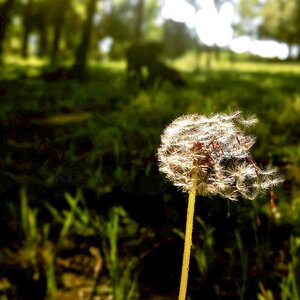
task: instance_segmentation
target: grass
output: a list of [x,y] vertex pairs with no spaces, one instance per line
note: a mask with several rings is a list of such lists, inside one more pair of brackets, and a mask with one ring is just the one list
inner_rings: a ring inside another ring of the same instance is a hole
[[[188,86],[178,89],[167,82],[149,89],[126,85],[124,62],[91,63],[91,78],[83,83],[72,80],[44,81],[38,76],[43,67],[43,62],[15,64],[7,62],[0,75],[1,108],[0,113],[1,128],[0,161],[1,169],[1,269],[0,290],[4,298],[22,291],[22,286],[29,286],[24,278],[20,282],[12,281],[11,268],[24,275],[29,269],[26,258],[22,262],[5,258],[4,254],[16,248],[24,255],[30,253],[36,258],[41,278],[45,277],[51,294],[57,286],[61,299],[67,299],[64,277],[69,271],[74,275],[75,266],[59,265],[58,261],[70,261],[75,257],[84,257],[77,268],[76,280],[94,290],[95,295],[124,295],[123,289],[134,289],[129,299],[175,299],[180,276],[182,240],[178,233],[183,231],[185,220],[185,195],[179,193],[158,173],[155,154],[163,127],[180,114],[196,112],[200,113],[229,112],[239,109],[246,113],[256,113],[260,121],[254,132],[257,139],[253,155],[260,165],[276,165],[286,181],[275,192],[275,203],[280,213],[279,220],[273,217],[269,204],[269,195],[252,202],[227,203],[223,198],[204,198],[196,202],[196,214],[201,221],[195,223],[188,292],[191,298],[224,299],[261,299],[267,294],[276,299],[284,295],[285,299],[297,299],[299,282],[298,241],[300,233],[300,180],[299,121],[300,103],[299,68],[297,64],[278,62],[213,62],[210,70],[205,68],[205,61],[201,61],[200,72],[194,74],[194,57],[190,54],[172,63],[182,70]],[[94,256],[90,254],[90,247],[98,248],[104,261],[98,280],[86,274],[85,258],[95,263]],[[51,261],[45,270],[39,249],[44,249]],[[27,237],[34,238],[35,246],[30,250],[26,241]],[[74,287],[69,293],[85,293],[84,287]],[[113,210],[122,205],[127,217]],[[23,205],[19,204],[21,190]]]
[[[290,61],[270,60],[266,60],[258,58],[244,56],[235,56],[227,52],[221,52],[218,58],[215,52],[208,53],[204,52],[199,54],[198,59],[194,52],[189,52],[182,57],[172,62],[177,68],[185,72],[194,72],[197,66],[201,71],[209,69],[215,71],[234,71],[239,73],[248,72],[255,72],[278,73],[283,74],[287,73],[298,74],[300,73],[299,67],[297,62]],[[207,60],[210,60],[210,68],[208,68]]]

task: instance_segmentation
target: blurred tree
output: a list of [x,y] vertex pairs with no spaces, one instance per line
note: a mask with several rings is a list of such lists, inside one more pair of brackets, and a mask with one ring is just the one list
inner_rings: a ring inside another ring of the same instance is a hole
[[237,32],[241,35],[245,35],[254,36],[257,34],[257,26],[254,26],[255,20],[261,19],[261,9],[262,5],[260,0],[240,0],[237,6],[239,14],[241,17],[239,24],[236,24],[235,28]]
[[69,8],[71,1],[72,0],[52,0],[52,16],[51,20],[53,27],[53,37],[51,51],[51,64],[54,65],[56,64],[57,56],[59,48],[59,43],[62,35],[62,31],[65,19],[66,13]]
[[6,0],[5,2],[1,4],[0,9],[0,56],[2,55],[3,49],[3,43],[5,36],[6,28],[9,21],[9,19],[10,13],[14,3],[15,3],[15,0]]
[[159,4],[157,0],[149,0],[127,1],[121,0],[119,1],[114,1],[108,11],[105,11],[98,28],[97,27],[98,37],[101,39],[105,37],[111,37],[113,40],[113,44],[110,55],[114,58],[119,58],[124,55],[124,49],[128,47],[129,45],[141,43],[152,40],[159,41],[162,37],[162,26],[156,23],[157,16],[160,10]]
[[61,30],[61,35],[64,35],[60,39],[60,44],[64,47],[60,47],[57,55],[63,55],[69,57],[74,57],[74,49],[79,45],[81,38],[82,33],[81,33],[86,17],[87,10],[86,9],[86,1],[78,0],[67,0],[70,1],[68,9],[66,9],[64,15],[64,19]]
[[[267,0],[263,1],[257,0],[239,0],[239,12],[242,18],[243,28],[245,29],[244,33],[251,35],[257,27],[257,35],[263,38],[272,38],[280,41],[285,42],[289,45],[300,43],[300,25],[299,21],[300,17],[300,0]],[[256,23],[260,26],[253,26],[253,19],[256,19]]]
[[25,58],[28,56],[28,52],[29,36],[31,29],[30,18],[31,12],[32,0],[30,0],[25,4],[23,12],[23,34],[22,51],[21,49],[23,58]]
[[133,29],[134,11],[134,7],[129,3],[122,0],[120,1],[111,1],[110,9],[104,9],[103,15],[99,25],[97,28],[97,35],[100,40],[104,38],[108,37],[112,38],[113,43],[109,53],[111,58],[119,58],[123,56],[124,50],[131,42],[134,38]]
[[290,45],[300,43],[300,0],[291,0],[287,1],[283,0],[267,0],[262,9],[261,16],[262,14],[262,23],[259,29],[260,35],[266,37],[271,37],[277,40],[285,42]]
[[195,46],[195,41],[193,37],[191,35],[190,30],[186,27],[185,23],[183,23],[175,22],[171,20],[167,20],[165,23],[164,28],[164,33],[165,53],[167,56],[171,58],[175,58],[183,54],[189,49],[190,49]]
[[135,42],[138,43],[141,41],[143,31],[144,15],[144,0],[138,0],[136,6],[136,13],[135,28],[135,32],[134,36],[135,38]]
[[28,55],[28,50],[29,38],[31,33],[36,33],[38,36],[38,55],[43,56],[47,54],[48,50],[49,40],[48,42],[49,36],[47,31],[49,23],[49,4],[52,3],[45,0],[29,0],[24,4],[23,13],[23,36],[22,51],[22,55],[25,59]]
[[156,0],[149,0],[145,2],[144,8],[143,29],[143,39],[148,40],[162,40],[163,38],[163,23],[159,21],[159,17],[161,9],[161,2]]
[[104,13],[103,17],[100,23],[100,25],[97,29],[98,35],[100,39],[104,37],[109,36],[116,42],[123,42],[131,40],[133,38],[130,26],[131,25],[128,19],[127,14],[127,7],[121,5],[118,6],[113,6],[109,12]]
[[93,22],[93,17],[95,13],[97,0],[88,0],[87,5],[86,9],[87,13],[86,19],[83,30],[81,40],[77,48],[75,56],[75,60],[71,70],[72,75],[78,78],[83,78],[85,75],[85,70],[87,58],[88,51],[91,39],[91,35]]
[[231,2],[232,4],[232,0],[214,0],[214,3],[217,10],[219,11],[222,5],[227,2]]

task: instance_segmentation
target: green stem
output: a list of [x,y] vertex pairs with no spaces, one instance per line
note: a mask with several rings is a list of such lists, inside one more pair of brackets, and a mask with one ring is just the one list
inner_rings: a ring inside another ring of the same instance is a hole
[[197,186],[196,174],[194,173],[192,177],[192,181],[193,183],[191,188],[190,189],[189,193],[187,213],[186,226],[185,238],[184,247],[184,252],[183,257],[181,277],[179,295],[179,300],[185,300],[186,298],[186,292],[187,288],[188,276],[190,257],[192,242],[192,234],[194,214],[196,194],[196,184]]

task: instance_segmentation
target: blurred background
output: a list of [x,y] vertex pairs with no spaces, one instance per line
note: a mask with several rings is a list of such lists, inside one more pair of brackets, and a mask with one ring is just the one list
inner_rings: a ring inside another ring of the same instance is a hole
[[299,47],[300,43],[300,2],[296,0],[15,0],[0,0],[0,239],[0,299],[106,299],[123,300],[138,299],[165,300],[177,298],[181,268],[187,195],[179,191],[158,172],[156,153],[160,143],[160,135],[167,124],[180,115],[190,113],[208,114],[240,110],[246,115],[256,114],[260,123],[249,132],[258,138],[252,153],[258,166],[274,166],[285,180],[282,185],[254,201],[242,200],[233,202],[217,197],[199,197],[196,206],[188,294],[188,299],[223,299],[300,300],[299,256],[300,252],[300,95]]

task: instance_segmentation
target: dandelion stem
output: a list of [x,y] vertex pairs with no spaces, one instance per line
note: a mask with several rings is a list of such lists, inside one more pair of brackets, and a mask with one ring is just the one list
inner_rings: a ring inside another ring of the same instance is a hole
[[185,300],[186,298],[186,292],[187,288],[188,276],[190,257],[192,242],[192,234],[194,214],[196,194],[197,179],[197,175],[196,172],[193,172],[192,181],[192,185],[189,191],[188,206],[187,210],[186,229],[185,233],[184,252],[183,257],[181,277],[179,295],[179,300]]

